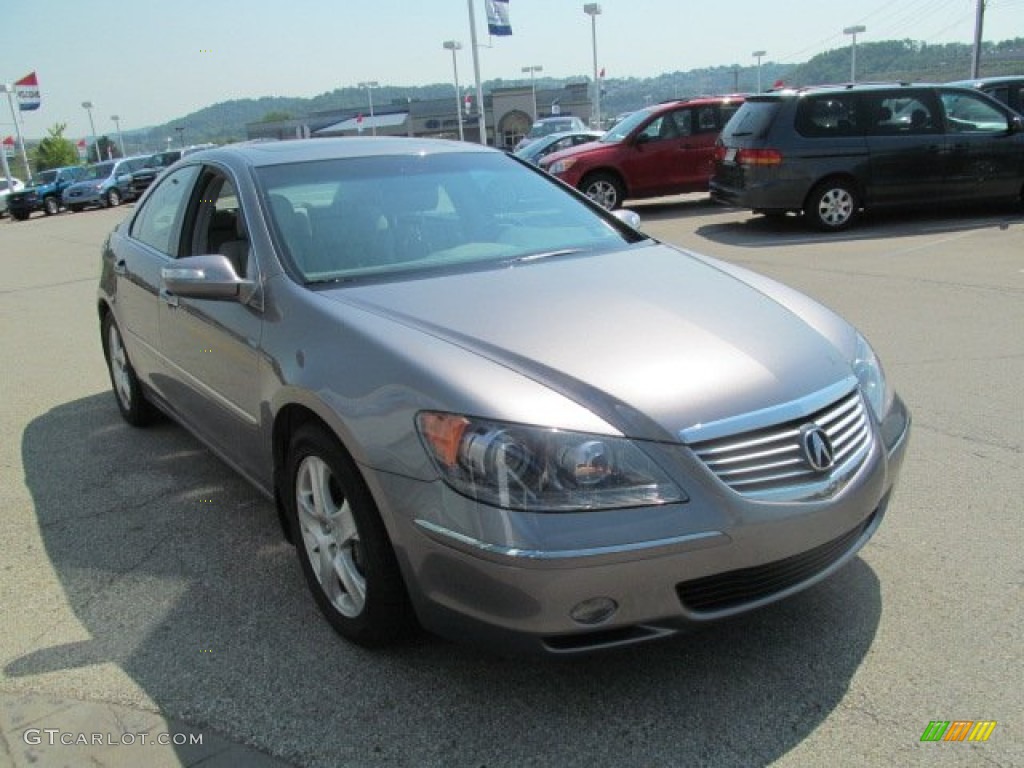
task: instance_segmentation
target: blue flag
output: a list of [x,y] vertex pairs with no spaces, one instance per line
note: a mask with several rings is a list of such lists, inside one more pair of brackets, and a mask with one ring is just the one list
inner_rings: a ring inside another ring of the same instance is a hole
[[485,0],[488,23],[488,30],[490,35],[495,36],[510,36],[512,32],[509,20],[509,0]]

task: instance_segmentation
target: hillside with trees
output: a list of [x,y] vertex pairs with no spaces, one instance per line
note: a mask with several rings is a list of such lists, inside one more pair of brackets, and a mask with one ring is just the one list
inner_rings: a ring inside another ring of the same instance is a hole
[[[310,98],[272,97],[221,102],[160,126],[124,134],[131,144],[149,149],[163,148],[169,138],[174,143],[226,142],[245,138],[246,123],[339,110],[359,111],[366,107],[366,91],[353,86],[339,89]],[[666,73],[650,78],[605,79],[601,109],[607,116],[666,100],[715,93],[756,91],[757,69],[747,62],[739,64]],[[857,79],[861,81],[920,81],[941,82],[969,77],[972,46],[956,43],[933,45],[911,40],[860,43],[857,48]],[[764,61],[761,68],[762,89],[767,89],[779,79],[792,86],[844,82],[850,78],[850,46],[846,46],[820,54],[797,66]],[[1024,73],[1024,37],[996,43],[984,43],[982,54],[982,76]],[[375,105],[451,97],[451,83],[439,83],[421,86],[384,85],[374,90]],[[540,77],[536,81],[537,89],[554,88],[590,79],[585,75],[560,79]],[[497,79],[485,81],[485,93],[497,88],[529,85],[529,79]]]

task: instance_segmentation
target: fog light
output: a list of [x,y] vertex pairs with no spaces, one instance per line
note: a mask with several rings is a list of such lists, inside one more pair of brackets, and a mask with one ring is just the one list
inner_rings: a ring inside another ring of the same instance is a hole
[[595,625],[603,622],[612,617],[619,607],[616,601],[608,597],[595,597],[583,601],[576,605],[570,612],[570,617],[578,623],[588,625]]

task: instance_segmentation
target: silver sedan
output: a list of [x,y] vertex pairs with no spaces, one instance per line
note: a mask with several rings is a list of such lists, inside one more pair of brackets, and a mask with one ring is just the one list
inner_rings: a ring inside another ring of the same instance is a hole
[[167,170],[104,245],[97,310],[118,409],[129,423],[142,426],[160,411],[182,424],[275,502],[312,594],[329,622],[347,639],[369,646],[402,640],[419,625],[440,634],[512,648],[566,654],[644,641],[766,605],[826,578],[854,556],[878,528],[886,512],[906,448],[910,419],[867,341],[845,321],[809,298],[753,272],[657,242],[638,231],[634,213],[609,214],[546,175],[499,152],[470,144],[406,139],[352,138],[241,145],[192,154]]

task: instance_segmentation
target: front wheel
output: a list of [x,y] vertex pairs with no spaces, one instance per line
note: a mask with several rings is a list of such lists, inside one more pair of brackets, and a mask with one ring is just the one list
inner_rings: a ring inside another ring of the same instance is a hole
[[116,207],[120,204],[122,200],[120,192],[116,188],[111,190],[107,193],[106,200],[107,207]]
[[333,436],[319,427],[308,425],[298,429],[291,441],[287,461],[288,488],[286,495],[291,526],[296,534],[296,548],[305,579],[320,609],[334,629],[350,641],[370,647],[390,644],[408,636],[415,625],[411,607],[391,544],[375,503],[353,460]]
[[606,173],[596,173],[586,176],[581,183],[579,189],[592,200],[608,210],[614,210],[621,206],[625,195],[625,191],[620,181],[613,175]]
[[811,224],[817,229],[827,231],[838,231],[849,227],[857,216],[860,204],[857,192],[850,182],[839,179],[831,179],[820,183],[811,191],[805,211]]
[[57,214],[59,211],[59,204],[56,198],[49,196],[44,199],[43,204],[44,215],[49,216]]
[[119,328],[112,314],[108,312],[103,319],[101,327],[103,348],[113,389],[121,416],[132,426],[141,427],[151,422],[156,411],[146,398],[133,367],[128,357]]

